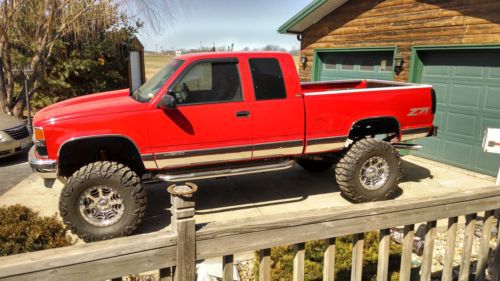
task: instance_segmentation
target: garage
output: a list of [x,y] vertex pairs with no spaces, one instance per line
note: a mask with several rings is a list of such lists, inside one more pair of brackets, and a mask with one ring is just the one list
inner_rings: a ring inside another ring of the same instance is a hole
[[435,123],[440,127],[437,138],[428,138],[421,143],[425,146],[417,155],[485,174],[496,176],[500,162],[500,155],[482,153],[482,140],[485,127],[500,128],[500,24],[499,20],[500,1],[483,0],[471,1],[455,0],[437,1],[408,0],[404,1],[328,0],[313,0],[307,6],[277,28],[280,33],[296,36],[301,43],[299,73],[301,81],[336,80],[358,78],[367,78],[432,84],[436,89],[439,100]]
[[424,145],[423,149],[415,153],[417,155],[490,175],[496,175],[500,162],[500,155],[484,153],[481,148],[485,127],[500,128],[500,49],[490,48],[470,49],[466,48],[454,49],[420,48],[416,47],[414,51],[414,61],[412,81],[433,85],[437,95],[437,110],[434,123],[440,127],[438,137],[428,138],[418,142]]
[[355,50],[351,49],[345,50],[320,50],[316,50],[315,69],[315,73],[313,79],[318,81],[325,80],[337,80],[365,78],[387,80],[393,80],[393,69],[394,49],[370,50]]

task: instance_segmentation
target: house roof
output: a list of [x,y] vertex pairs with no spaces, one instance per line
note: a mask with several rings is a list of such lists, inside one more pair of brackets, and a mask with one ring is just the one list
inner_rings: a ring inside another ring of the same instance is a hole
[[349,0],[314,0],[291,18],[278,28],[278,32],[283,34],[287,33],[296,34],[302,33],[306,29],[348,1]]

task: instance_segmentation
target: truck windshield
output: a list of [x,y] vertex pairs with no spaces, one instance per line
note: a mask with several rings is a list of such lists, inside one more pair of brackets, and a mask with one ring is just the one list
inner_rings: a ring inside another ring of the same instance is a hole
[[178,59],[174,59],[169,61],[166,66],[156,73],[152,78],[148,80],[141,86],[133,92],[131,96],[136,100],[140,102],[148,102],[155,96],[158,91],[165,83],[177,69],[181,66],[184,61]]

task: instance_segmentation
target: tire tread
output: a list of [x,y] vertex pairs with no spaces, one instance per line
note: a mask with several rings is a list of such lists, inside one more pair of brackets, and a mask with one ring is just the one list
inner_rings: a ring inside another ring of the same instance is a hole
[[[91,241],[111,239],[117,237],[129,235],[134,232],[142,221],[145,213],[147,202],[146,192],[138,175],[128,167],[116,162],[104,161],[94,162],[82,167],[78,170],[69,178],[61,192],[61,196],[59,202],[59,206],[60,214],[64,222],[71,231],[87,242]],[[68,206],[67,199],[71,197],[79,185],[93,178],[100,177],[107,179],[117,176],[122,185],[131,192],[133,199],[136,203],[136,207],[133,211],[133,218],[130,223],[123,228],[120,234],[116,235],[109,235],[105,237],[99,237],[99,239],[93,235],[82,231],[67,217],[72,206]]]
[[[396,184],[399,183],[401,175],[401,159],[397,150],[392,147],[389,143],[374,139],[363,139],[353,144],[344,154],[341,158],[335,169],[336,180],[342,193],[354,202],[363,202],[367,200],[365,196],[356,191],[355,179],[356,167],[359,165],[364,154],[373,152],[375,150],[382,150],[387,151],[388,149],[396,159],[398,169],[397,173]],[[393,197],[396,190],[395,188],[390,188],[387,193],[384,194],[385,200]]]

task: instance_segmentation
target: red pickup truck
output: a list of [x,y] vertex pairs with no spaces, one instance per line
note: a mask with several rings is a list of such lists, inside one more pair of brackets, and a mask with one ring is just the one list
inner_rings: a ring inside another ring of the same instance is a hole
[[142,220],[146,206],[146,194],[141,181],[153,178],[171,182],[272,171],[289,168],[296,162],[306,170],[317,172],[329,169],[333,166],[339,188],[349,198],[356,202],[381,200],[392,197],[400,177],[400,159],[396,148],[416,148],[411,145],[400,142],[435,135],[437,131],[433,124],[436,101],[432,86],[376,80],[352,80],[328,82],[300,83],[292,57],[286,53],[264,52],[229,52],[225,53],[203,53],[178,56],[172,60],[152,78],[131,94],[128,89],[89,95],[60,102],[38,112],[34,119],[34,146],[29,155],[32,168],[46,179],[59,179],[65,183],[60,199],[60,212],[65,223],[84,240],[104,239],[130,234]]

